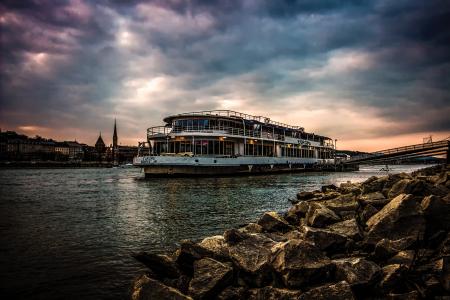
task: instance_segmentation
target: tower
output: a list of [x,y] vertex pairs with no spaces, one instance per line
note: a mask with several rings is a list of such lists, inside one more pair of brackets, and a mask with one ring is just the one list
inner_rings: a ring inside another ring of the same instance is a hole
[[116,118],[114,121],[113,144],[112,147],[112,157],[115,164],[119,163],[118,162],[118,138],[117,131]]
[[101,161],[103,155],[106,150],[106,146],[103,140],[100,132],[99,136],[95,144],[95,149],[96,149],[99,161]]
[[114,126],[113,141],[113,149],[117,149],[118,145],[118,138],[117,133],[116,118],[114,121]]

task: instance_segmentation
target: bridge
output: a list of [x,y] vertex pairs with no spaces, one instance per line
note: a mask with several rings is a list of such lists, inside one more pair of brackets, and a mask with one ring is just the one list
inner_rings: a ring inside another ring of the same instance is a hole
[[446,155],[447,163],[448,165],[450,162],[450,137],[439,141],[419,144],[383,150],[363,155],[356,156],[348,160],[341,162],[345,165],[370,164],[387,164],[391,162],[404,160],[414,158]]

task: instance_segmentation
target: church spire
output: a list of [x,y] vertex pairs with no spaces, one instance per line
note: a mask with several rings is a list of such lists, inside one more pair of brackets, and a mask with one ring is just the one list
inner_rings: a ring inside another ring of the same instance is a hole
[[113,148],[117,148],[118,144],[118,137],[117,133],[116,118],[114,121],[114,126],[113,141]]

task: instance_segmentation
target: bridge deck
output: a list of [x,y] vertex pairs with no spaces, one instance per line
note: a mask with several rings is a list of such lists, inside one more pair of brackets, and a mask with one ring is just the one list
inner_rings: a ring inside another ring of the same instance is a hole
[[368,154],[354,157],[347,161],[343,162],[345,164],[376,163],[380,163],[385,162],[390,160],[410,158],[416,157],[431,156],[447,154],[447,162],[449,161],[450,143],[450,137],[440,141],[407,146],[383,150]]

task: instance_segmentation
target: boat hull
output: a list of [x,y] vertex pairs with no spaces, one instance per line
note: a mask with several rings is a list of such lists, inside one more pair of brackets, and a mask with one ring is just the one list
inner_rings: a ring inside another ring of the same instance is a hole
[[327,160],[310,158],[263,157],[176,157],[154,156],[135,157],[134,165],[143,168],[146,177],[167,177],[200,176],[212,176],[256,174],[303,171],[326,170],[334,170],[334,160],[330,159]]

